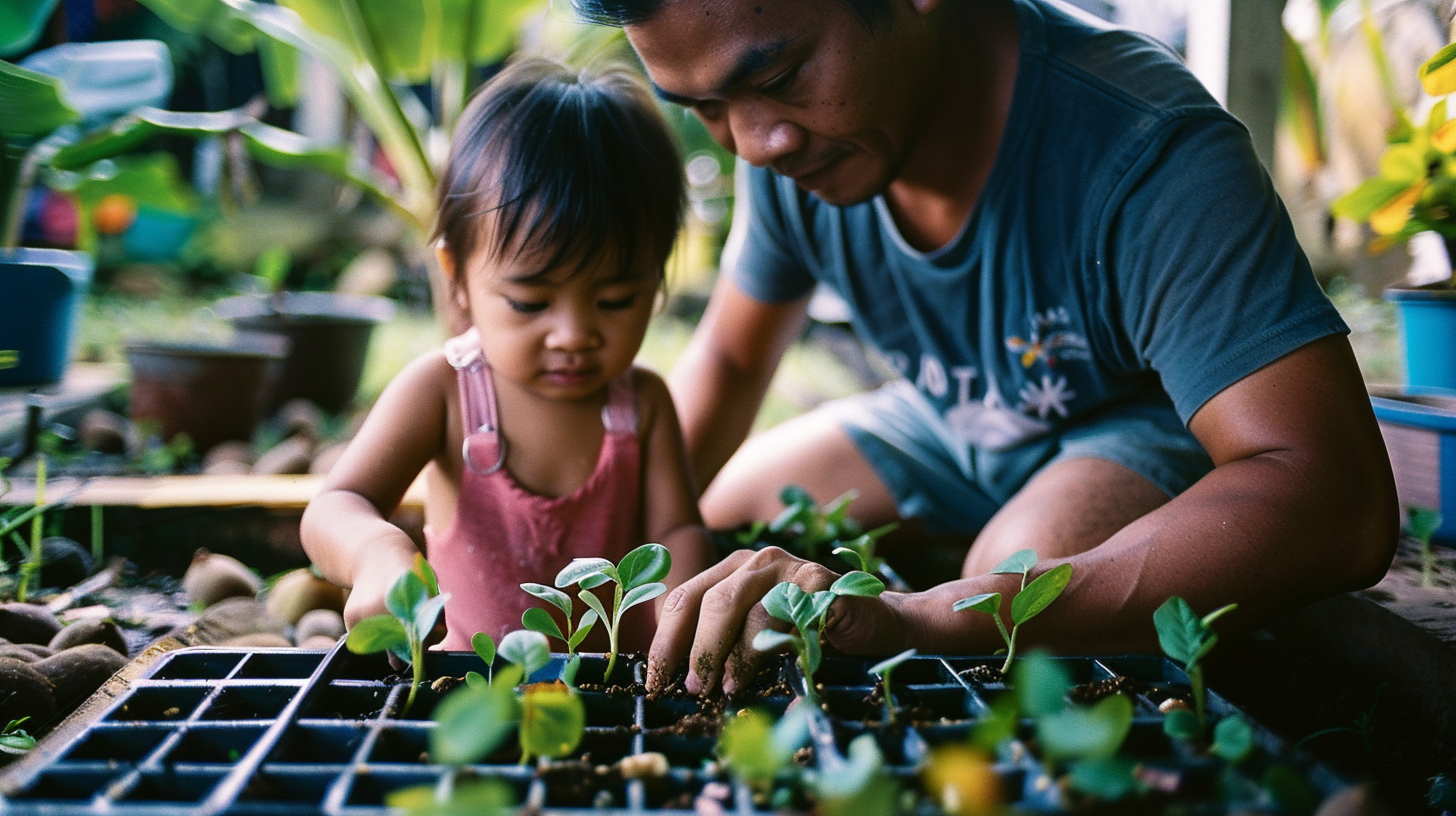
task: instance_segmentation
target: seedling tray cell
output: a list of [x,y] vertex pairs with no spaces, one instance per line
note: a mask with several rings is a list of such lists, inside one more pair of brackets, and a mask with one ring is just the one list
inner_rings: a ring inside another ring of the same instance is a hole
[[[402,712],[410,678],[379,655],[358,656],[336,646],[332,651],[185,649],[164,656],[82,728],[58,732],[0,778],[0,811],[9,814],[253,814],[265,816],[385,814],[389,793],[422,784],[444,791],[473,778],[500,779],[523,805],[558,814],[690,813],[714,809],[744,815],[770,812],[771,803],[730,779],[714,760],[722,716],[735,710],[673,692],[649,699],[640,683],[645,668],[639,659],[625,659],[609,684],[602,681],[606,658],[586,655],[578,675],[588,726],[572,757],[543,766],[522,766],[514,738],[476,764],[458,770],[430,764],[431,714],[445,692],[422,686],[407,717]],[[886,774],[913,789],[939,748],[966,744],[1006,686],[997,673],[1001,658],[916,656],[892,670],[897,722],[885,724],[878,677],[867,671],[874,661],[828,657],[815,679],[824,708],[810,718],[812,757],[822,768],[845,762],[851,740],[869,733],[881,750]],[[1293,769],[1319,797],[1344,787],[1344,782],[1251,721],[1255,750],[1233,774],[1186,743],[1166,736],[1158,704],[1170,697],[1188,698],[1191,686],[1177,665],[1156,657],[1057,658],[1076,683],[1096,693],[1125,693],[1134,703],[1134,720],[1120,755],[1177,778],[1184,812],[1205,812],[1228,784],[1254,786],[1276,765]],[[1062,813],[1057,787],[1044,776],[1034,720],[1017,723],[1018,738],[991,766],[1017,813]],[[748,703],[780,716],[807,687],[787,660],[767,680],[787,679],[791,696],[781,682],[768,682]],[[427,678],[457,677],[486,669],[472,653],[430,653],[426,661]],[[670,769],[660,778],[624,780],[616,765],[622,758],[651,751],[663,754]],[[1212,690],[1207,705],[1211,721],[1240,714]],[[558,654],[530,679],[553,681],[566,661]],[[930,814],[936,807],[920,793],[912,812]]]

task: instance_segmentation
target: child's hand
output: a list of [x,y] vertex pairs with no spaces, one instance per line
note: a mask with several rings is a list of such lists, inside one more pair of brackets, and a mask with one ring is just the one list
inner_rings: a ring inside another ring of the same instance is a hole
[[359,621],[375,615],[388,614],[385,602],[386,594],[400,576],[413,568],[413,554],[381,552],[377,554],[373,553],[359,564],[354,576],[354,583],[344,609],[344,617],[347,628],[351,628]]

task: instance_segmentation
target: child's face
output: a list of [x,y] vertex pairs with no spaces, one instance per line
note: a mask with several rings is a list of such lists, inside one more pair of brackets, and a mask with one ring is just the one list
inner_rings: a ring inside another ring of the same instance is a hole
[[471,319],[480,334],[482,348],[496,375],[549,399],[576,400],[591,398],[631,365],[641,345],[652,310],[661,272],[647,269],[633,277],[624,277],[619,263],[612,257],[586,263],[583,268],[560,267],[539,275],[549,253],[523,253],[516,257],[494,258],[487,252],[480,252],[462,269],[456,269]]

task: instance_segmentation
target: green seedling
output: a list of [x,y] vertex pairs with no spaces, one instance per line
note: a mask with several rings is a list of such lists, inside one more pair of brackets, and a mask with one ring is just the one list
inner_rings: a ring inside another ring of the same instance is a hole
[[1194,711],[1191,715],[1186,709],[1169,712],[1164,723],[1165,731],[1172,736],[1194,740],[1202,735],[1206,726],[1206,695],[1203,670],[1203,660],[1218,642],[1218,637],[1211,626],[1216,620],[1237,608],[1237,604],[1226,605],[1201,618],[1196,615],[1187,601],[1180,597],[1172,596],[1154,612],[1154,622],[1160,645],[1168,657],[1182,664],[1189,678],[1194,702]]
[[[616,665],[621,617],[626,610],[636,605],[656,598],[666,592],[666,586],[661,582],[671,569],[671,555],[663,545],[650,543],[638,547],[624,556],[618,566],[603,558],[575,558],[554,580],[558,590],[574,584],[580,587],[578,597],[608,628],[610,654],[604,678],[610,678]],[[612,611],[609,616],[600,599],[590,590],[608,583],[614,584]],[[592,624],[579,622],[575,628],[578,633]]]
[[[1117,755],[1131,729],[1135,706],[1126,695],[1113,694],[1089,706],[1070,703],[1066,695],[1072,684],[1065,670],[1049,655],[1035,650],[1015,666],[1013,681],[1015,702],[1019,715],[1034,720],[1036,735],[1049,775],[1064,767],[1070,784],[1084,793],[1103,800],[1115,800],[1137,789],[1138,783],[1134,775],[1135,763]],[[1015,719],[1009,737],[1014,735]]]
[[471,639],[472,648],[485,664],[487,669],[487,675],[483,676],[476,671],[468,671],[465,676],[467,683],[474,686],[486,687],[493,683],[494,677],[493,665],[497,651],[493,640],[487,633],[477,632]]
[[[765,526],[767,531],[776,535],[791,538],[787,547],[792,553],[817,561],[823,548],[827,545],[855,543],[850,552],[862,551],[868,543],[870,555],[861,559],[860,569],[869,572],[878,571],[869,569],[873,565],[873,542],[897,526],[888,525],[866,534],[857,522],[847,515],[849,505],[858,495],[856,491],[851,490],[821,507],[805,489],[797,485],[788,485],[780,492],[780,499],[786,508]],[[872,536],[867,543],[860,540],[866,535]]]
[[761,602],[772,617],[794,625],[796,632],[784,632],[764,629],[755,636],[752,646],[759,651],[771,651],[787,645],[795,652],[806,682],[807,696],[817,704],[817,696],[813,677],[822,660],[822,631],[829,609],[837,598],[845,596],[876,597],[884,591],[886,585],[877,578],[864,572],[854,571],[841,576],[828,590],[809,593],[793,582],[783,582],[771,589]]
[[23,717],[9,722],[0,733],[0,752],[15,755],[23,755],[35,747],[37,741],[21,727],[31,717]]
[[898,812],[899,787],[895,780],[885,772],[883,755],[874,736],[870,734],[862,734],[851,741],[846,762],[823,766],[807,774],[807,782],[817,801],[816,812],[828,816],[892,816]]
[[869,672],[880,677],[882,686],[885,710],[885,722],[892,725],[895,721],[895,711],[896,707],[892,692],[891,674],[893,669],[917,653],[916,649],[912,648],[878,663],[869,668]]
[[802,705],[791,709],[775,723],[771,715],[759,709],[745,709],[728,718],[721,732],[716,750],[717,756],[733,777],[760,794],[770,795],[776,780],[796,777],[802,770],[793,761],[794,754],[809,740],[808,709]]
[[1004,674],[1010,670],[1016,654],[1016,639],[1020,626],[1042,612],[1061,595],[1072,577],[1071,564],[1063,564],[1046,571],[1028,584],[1029,573],[1038,561],[1035,551],[1029,549],[1016,552],[992,570],[990,574],[1021,574],[1020,589],[1011,601],[1012,629],[1007,630],[1000,614],[1001,593],[985,593],[954,602],[952,609],[957,612],[970,609],[991,615],[1006,646],[1006,659],[1000,670]]
[[277,295],[283,291],[292,263],[292,258],[287,246],[279,244],[271,246],[261,251],[255,261],[253,273],[262,283],[269,295]]
[[413,569],[403,574],[386,594],[385,603],[389,613],[373,616],[360,621],[349,631],[346,647],[358,655],[387,651],[411,665],[413,673],[411,685],[402,713],[408,712],[424,679],[424,654],[425,640],[433,628],[449,596],[440,594],[436,575],[422,555],[417,555]]
[[446,765],[470,764],[490,754],[513,728],[518,731],[522,765],[536,757],[561,758],[576,749],[584,733],[585,713],[581,699],[568,685],[558,682],[517,685],[550,660],[545,638],[537,633],[517,630],[502,638],[500,655],[513,663],[501,671],[496,682],[484,685],[468,683],[447,695],[438,708],[434,718],[439,727],[431,733],[431,759]]
[[572,617],[573,604],[569,595],[557,589],[534,583],[522,583],[521,588],[530,594],[554,605],[564,613],[566,624],[564,632],[545,608],[535,607],[524,611],[521,623],[528,629],[562,641],[566,644],[568,656],[567,666],[563,672],[563,680],[571,685],[580,664],[580,656],[575,652],[599,619],[596,609],[587,608],[573,628]]
[[47,459],[44,455],[38,455],[36,459],[34,510],[36,511],[30,518],[30,541],[26,557],[20,568],[19,581],[16,592],[16,599],[20,602],[26,601],[33,582],[38,583],[43,557],[43,550],[41,543],[43,536]]
[[885,559],[876,555],[877,542],[882,537],[898,527],[898,523],[891,523],[845,541],[831,551],[857,569],[872,574],[879,574],[889,576]]
[[1421,587],[1426,588],[1435,588],[1435,571],[1437,560],[1432,540],[1437,529],[1442,525],[1443,517],[1438,511],[1426,508],[1414,508],[1408,508],[1406,530],[1407,534],[1417,542],[1420,548],[1421,566]]

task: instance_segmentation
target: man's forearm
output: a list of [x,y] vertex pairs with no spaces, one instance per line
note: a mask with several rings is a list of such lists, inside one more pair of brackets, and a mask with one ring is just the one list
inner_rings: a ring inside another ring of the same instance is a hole
[[[1158,650],[1152,613],[1171,596],[1183,596],[1200,615],[1230,602],[1240,606],[1222,625],[1228,631],[1255,628],[1315,600],[1372,584],[1388,565],[1396,532],[1388,497],[1380,488],[1357,479],[1325,480],[1302,475],[1298,466],[1275,454],[1223,465],[1179,497],[1132,524],[1100,546],[1078,556],[1038,564],[1037,574],[1060,563],[1073,564],[1073,576],[1063,595],[1018,633],[1018,647],[1042,645],[1062,653],[1110,653]],[[951,612],[954,601],[984,592],[1003,592],[1003,613],[1020,584],[1017,576],[994,575],[963,579],[900,599],[910,645],[942,651],[989,652],[1001,644],[986,615],[970,611]]]

